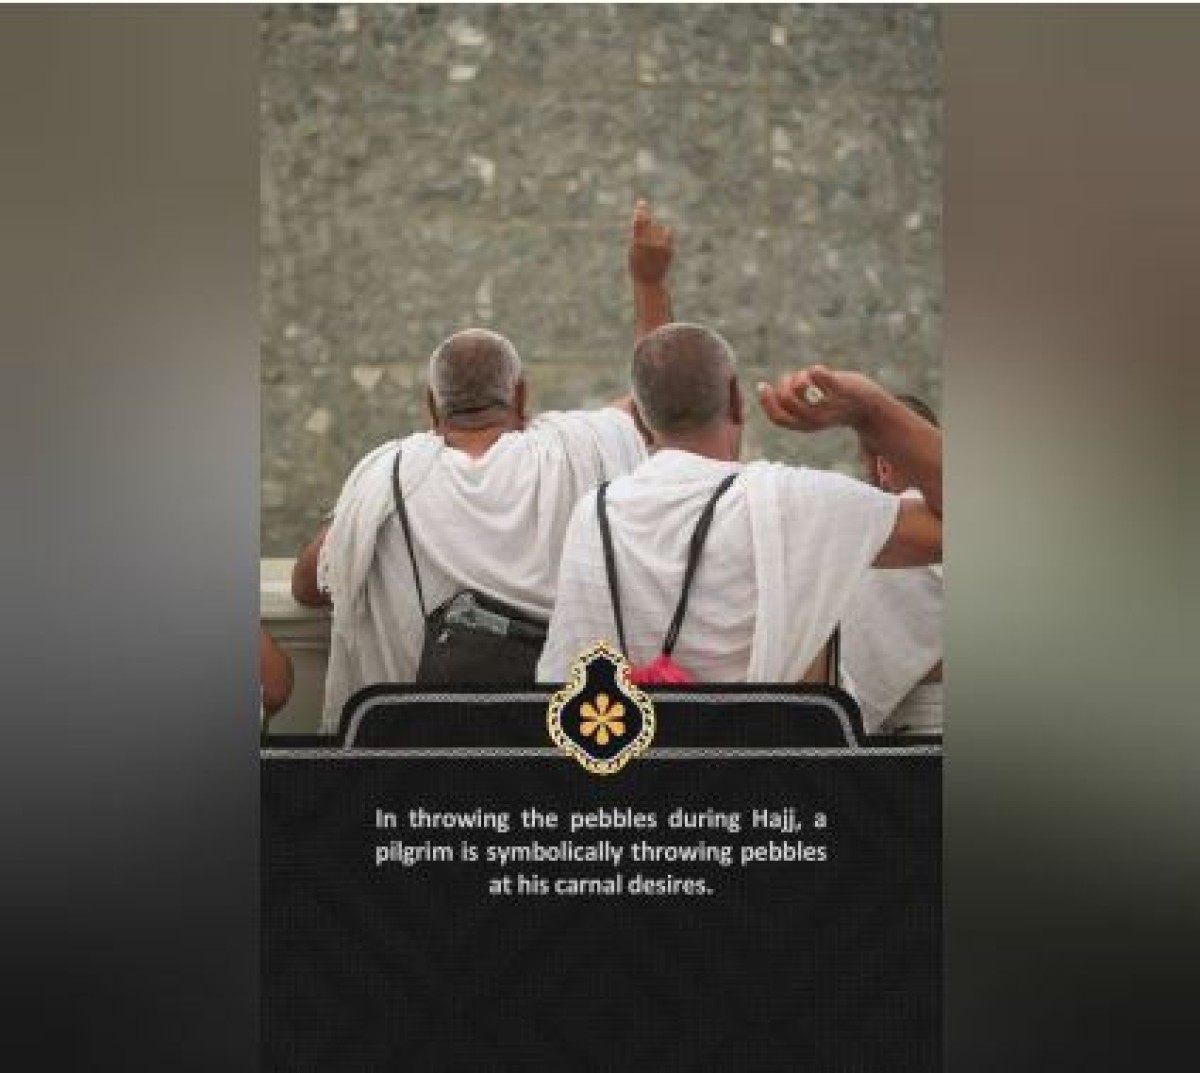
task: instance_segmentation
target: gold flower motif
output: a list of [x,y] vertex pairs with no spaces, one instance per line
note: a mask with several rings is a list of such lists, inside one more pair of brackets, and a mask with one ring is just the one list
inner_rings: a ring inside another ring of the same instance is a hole
[[603,746],[607,744],[610,738],[618,738],[625,734],[626,728],[623,718],[625,708],[621,702],[612,703],[607,693],[600,693],[595,698],[594,702],[588,701],[581,706],[581,733],[587,737],[594,736],[597,744]]

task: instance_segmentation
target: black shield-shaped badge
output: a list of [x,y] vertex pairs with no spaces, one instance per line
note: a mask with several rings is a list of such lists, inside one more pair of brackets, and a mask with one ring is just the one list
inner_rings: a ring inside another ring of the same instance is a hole
[[613,775],[650,745],[655,731],[655,712],[652,700],[630,681],[628,662],[605,642],[598,643],[579,655],[572,665],[570,681],[551,697],[547,715],[549,733],[554,743],[594,774]]

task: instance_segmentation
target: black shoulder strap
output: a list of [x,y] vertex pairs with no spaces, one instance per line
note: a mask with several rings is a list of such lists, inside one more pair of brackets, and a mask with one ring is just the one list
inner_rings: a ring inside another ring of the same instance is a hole
[[404,536],[411,563],[416,590],[423,619],[428,617],[419,573],[415,556],[406,507],[401,488],[399,476],[401,457],[401,450],[398,446],[392,469],[392,483],[393,497],[396,511]]
[[718,501],[737,478],[738,472],[733,472],[723,479],[705,506],[696,526],[690,543],[683,585],[675,612],[662,648],[662,654],[669,656],[675,647],[686,612],[690,591],[712,521]]
[[840,624],[835,627],[828,643],[827,677],[827,684],[837,687],[841,687],[841,637]]
[[608,519],[606,497],[608,482],[603,482],[597,488],[597,511],[604,556],[606,572],[612,606],[622,653],[628,657],[629,651],[625,635],[619,585],[611,532]]

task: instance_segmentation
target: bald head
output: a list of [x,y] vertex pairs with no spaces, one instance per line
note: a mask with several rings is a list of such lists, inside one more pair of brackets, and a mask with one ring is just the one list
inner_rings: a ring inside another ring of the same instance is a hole
[[515,347],[502,335],[483,329],[470,329],[452,335],[435,349],[429,361],[429,388],[437,414],[442,420],[465,419],[498,409],[511,408],[517,404],[517,387],[521,380],[521,363]]
[[670,435],[697,432],[716,425],[730,413],[731,385],[735,379],[735,356],[729,344],[714,331],[697,324],[673,323],[661,327],[643,337],[635,348],[631,375],[633,396],[643,421],[652,432]]

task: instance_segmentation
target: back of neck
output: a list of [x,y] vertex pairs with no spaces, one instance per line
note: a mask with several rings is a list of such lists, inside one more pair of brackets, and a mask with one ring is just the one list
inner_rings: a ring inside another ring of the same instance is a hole
[[514,430],[507,425],[496,424],[479,428],[459,428],[443,426],[438,431],[447,446],[461,451],[473,458],[479,458],[485,455],[505,433]]
[[730,443],[727,436],[718,431],[706,430],[693,433],[654,434],[654,447],[658,450],[679,450],[722,462],[737,462],[740,454]]

